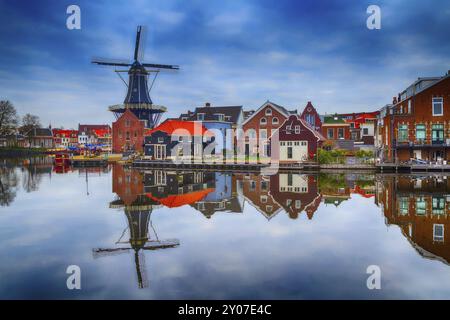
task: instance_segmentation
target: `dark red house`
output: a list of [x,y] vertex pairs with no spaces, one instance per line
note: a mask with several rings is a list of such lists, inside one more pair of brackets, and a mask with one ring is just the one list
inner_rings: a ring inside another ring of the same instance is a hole
[[309,161],[316,161],[317,150],[326,139],[317,131],[298,115],[291,115],[274,133],[271,138],[271,143],[272,159],[277,159],[281,163],[299,163]]
[[318,113],[312,104],[309,100],[303,111],[300,117],[311,125],[316,131],[321,132],[322,124],[321,118],[320,117]]

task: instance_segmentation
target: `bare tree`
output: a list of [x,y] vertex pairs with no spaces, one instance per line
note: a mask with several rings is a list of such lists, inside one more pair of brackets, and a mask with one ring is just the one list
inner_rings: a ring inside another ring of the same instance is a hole
[[11,102],[7,100],[1,100],[0,103],[0,134],[2,135],[12,133],[16,128],[18,124],[18,118],[17,113],[15,108]]
[[22,119],[22,126],[21,128],[24,133],[28,132],[33,129],[35,128],[39,128],[41,126],[39,117],[28,113],[24,115]]

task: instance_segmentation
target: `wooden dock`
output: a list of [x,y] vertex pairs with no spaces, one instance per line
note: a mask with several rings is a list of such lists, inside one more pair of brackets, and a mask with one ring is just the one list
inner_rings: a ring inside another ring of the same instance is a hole
[[424,172],[450,172],[450,165],[430,164],[408,164],[388,163],[376,164],[377,171],[383,172],[419,172],[417,173]]
[[318,171],[322,170],[327,171],[341,171],[345,170],[360,171],[375,171],[376,169],[374,165],[320,165],[317,163],[305,163],[279,164],[259,163],[242,163],[223,162],[209,163],[194,162],[176,163],[169,160],[165,161],[151,160],[134,160],[130,167],[136,168],[151,169],[149,168],[160,169],[189,170],[205,170],[224,171],[247,172],[259,172],[264,169],[268,170],[291,171]]

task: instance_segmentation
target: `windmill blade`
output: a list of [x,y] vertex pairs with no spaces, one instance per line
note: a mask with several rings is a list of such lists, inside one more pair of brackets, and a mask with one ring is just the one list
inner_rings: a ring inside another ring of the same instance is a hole
[[159,64],[143,63],[142,65],[145,67],[160,69],[166,69],[179,70],[179,66],[177,65],[171,65]]
[[132,65],[128,62],[124,60],[105,59],[103,58],[93,58],[91,61],[91,63],[99,65],[114,66],[119,66],[128,67]]
[[117,255],[119,254],[128,252],[131,248],[111,248],[104,249],[102,248],[92,249],[94,259],[102,257],[109,256]]
[[135,44],[134,59],[136,61],[138,61],[139,57],[139,51],[140,47],[141,37],[142,26],[138,26],[137,29],[136,40]]
[[144,247],[141,249],[146,250],[156,250],[161,249],[172,248],[176,247],[180,245],[180,241],[176,239],[169,239],[171,240],[152,241],[148,241]]

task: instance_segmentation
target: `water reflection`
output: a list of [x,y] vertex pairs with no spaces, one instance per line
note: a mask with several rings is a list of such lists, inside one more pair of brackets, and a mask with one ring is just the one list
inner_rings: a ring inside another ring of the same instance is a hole
[[[87,273],[97,271],[97,283],[102,284],[102,273],[116,263],[120,286],[126,287],[130,296],[136,296],[135,288],[146,288],[158,297],[184,297],[181,293],[194,285],[210,288],[212,280],[215,292],[220,288],[230,288],[234,279],[247,289],[213,297],[248,297],[271,288],[263,286],[273,274],[265,273],[265,269],[283,270],[272,281],[283,283],[282,294],[261,297],[297,297],[298,284],[306,286],[307,297],[323,297],[307,285],[306,277],[312,277],[320,284],[317,288],[328,288],[320,279],[327,274],[326,266],[334,264],[337,275],[329,276],[330,283],[343,283],[342,273],[355,282],[344,287],[355,291],[356,298],[368,294],[357,285],[365,282],[367,264],[381,263],[389,257],[393,264],[409,263],[415,272],[431,282],[442,276],[450,261],[448,210],[450,206],[450,178],[445,175],[424,176],[404,175],[305,173],[282,172],[271,176],[254,174],[204,171],[136,170],[116,164],[100,168],[54,168],[50,158],[32,159],[0,163],[0,204],[9,213],[26,214],[30,199],[37,199],[35,215],[23,215],[24,219],[32,219],[39,227],[22,231],[24,224],[11,228],[8,221],[3,221],[3,241],[10,241],[9,237],[22,232],[33,239],[28,243],[26,238],[14,241],[20,246],[25,242],[31,253],[46,224],[40,220],[51,221],[56,242],[48,235],[49,242],[39,246],[43,252],[65,238],[59,228],[83,238],[72,245],[80,245],[74,257],[86,256]],[[57,194],[59,201],[46,208],[50,211],[64,209],[52,215],[43,213],[46,204],[38,201],[47,189]],[[75,208],[71,211],[63,203],[75,197],[84,204],[84,211]],[[430,267],[418,261],[435,260],[433,268],[438,271],[435,276],[430,275]],[[388,280],[394,284],[405,275],[400,271]],[[161,293],[165,286],[175,288],[176,293]],[[15,272],[0,263],[0,273]],[[48,254],[53,258],[64,253],[55,251]],[[336,290],[333,297],[347,297]],[[399,297],[408,297],[405,293],[394,292]],[[266,262],[267,255],[278,257]],[[121,220],[110,214],[117,211]],[[0,250],[0,257],[11,256],[5,253]],[[386,274],[396,269],[391,265]],[[200,292],[191,297],[204,297]],[[65,248],[71,247],[72,243],[65,243]],[[118,256],[109,260],[104,256]],[[386,296],[394,291],[385,290]],[[250,268],[254,273],[246,274]],[[137,278],[135,282],[127,276]]]
[[445,235],[445,230],[450,230],[448,215],[448,211],[450,207],[450,178],[446,176],[383,176],[377,183],[377,203],[382,208],[387,224],[399,226],[403,234],[422,257],[426,258],[439,260],[447,264],[450,262],[450,243],[448,239]]

